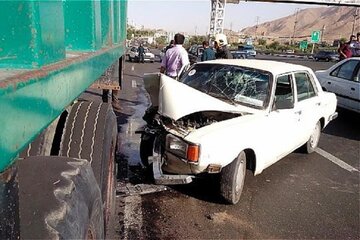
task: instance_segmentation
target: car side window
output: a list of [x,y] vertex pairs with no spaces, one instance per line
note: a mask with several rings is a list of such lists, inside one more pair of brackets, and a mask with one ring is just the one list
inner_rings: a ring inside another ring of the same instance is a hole
[[291,103],[293,104],[294,102],[294,97],[292,89],[292,85],[291,83],[292,78],[290,74],[285,74],[287,75],[282,75],[277,77],[276,83],[275,96],[275,105],[277,106],[281,106],[290,102]]
[[330,75],[333,76],[348,80],[353,80],[354,72],[358,63],[358,61],[354,60],[349,60],[331,72]]
[[316,94],[315,89],[312,82],[310,76],[309,77],[308,73],[302,72],[298,72],[296,73],[295,74],[295,78],[297,93],[297,97],[298,101],[301,101],[315,96]]

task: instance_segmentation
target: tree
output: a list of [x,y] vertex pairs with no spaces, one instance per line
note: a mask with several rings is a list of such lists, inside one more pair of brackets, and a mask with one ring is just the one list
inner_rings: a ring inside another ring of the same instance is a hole
[[261,45],[265,46],[266,44],[266,39],[258,39],[258,44]]
[[155,42],[159,45],[167,45],[167,37],[165,36],[161,36],[157,38],[156,37]]

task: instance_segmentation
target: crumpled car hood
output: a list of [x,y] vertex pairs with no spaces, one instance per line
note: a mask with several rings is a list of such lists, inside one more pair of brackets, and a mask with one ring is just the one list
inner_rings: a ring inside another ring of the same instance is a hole
[[158,112],[162,115],[170,118],[176,121],[183,117],[196,112],[208,111],[237,112],[239,113],[245,111],[241,107],[235,106],[208,95],[162,74],[157,73],[155,74],[144,74],[144,80],[145,88],[149,94],[153,106],[159,106]]

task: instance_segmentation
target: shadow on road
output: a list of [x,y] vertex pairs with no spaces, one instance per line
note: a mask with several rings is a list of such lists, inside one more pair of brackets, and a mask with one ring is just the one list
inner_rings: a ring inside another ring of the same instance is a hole
[[338,114],[338,118],[329,123],[329,125],[325,128],[323,132],[327,134],[340,137],[357,141],[360,141],[360,132],[359,128],[360,118],[360,114],[344,109],[339,108],[337,109],[339,116]]

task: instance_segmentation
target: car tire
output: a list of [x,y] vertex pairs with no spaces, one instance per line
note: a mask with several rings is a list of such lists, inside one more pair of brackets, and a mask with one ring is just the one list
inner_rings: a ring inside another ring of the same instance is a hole
[[245,152],[242,151],[235,160],[228,165],[223,168],[220,174],[220,194],[224,199],[228,203],[232,204],[236,204],[240,199],[244,183],[245,176],[246,172],[246,157]]
[[320,139],[321,131],[321,125],[320,121],[318,121],[315,126],[313,131],[309,139],[303,147],[304,151],[309,154],[313,152],[314,152],[318,145]]
[[155,137],[151,135],[144,133],[141,135],[140,150],[140,158],[142,163],[145,167],[149,167],[149,163],[148,158],[149,157],[153,155],[153,148]]
[[319,59],[317,58],[315,58],[315,61],[319,61]]

